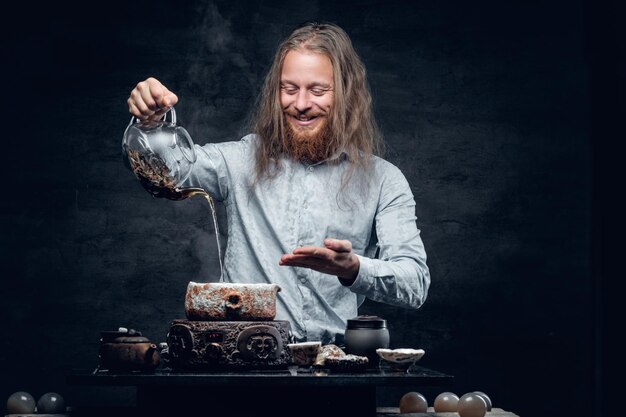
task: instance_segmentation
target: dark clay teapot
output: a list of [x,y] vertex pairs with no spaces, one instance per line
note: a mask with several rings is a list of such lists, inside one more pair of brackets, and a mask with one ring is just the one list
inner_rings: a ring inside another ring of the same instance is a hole
[[116,371],[152,371],[160,364],[160,355],[158,351],[157,346],[139,332],[132,329],[121,328],[117,331],[109,331],[101,332],[101,342],[99,354],[100,364],[100,368]]

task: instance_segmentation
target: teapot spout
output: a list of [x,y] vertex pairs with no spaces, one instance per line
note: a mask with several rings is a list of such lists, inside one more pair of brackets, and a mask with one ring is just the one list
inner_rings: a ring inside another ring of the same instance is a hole
[[196,195],[207,195],[206,191],[201,188],[192,187],[188,188],[180,189],[180,192],[186,196],[185,198],[190,197],[192,197]]
[[159,365],[160,361],[160,355],[155,344],[151,343],[147,348],[144,355],[144,367],[147,369],[154,369]]
[[149,181],[139,177],[139,180],[141,184],[153,197],[158,198],[166,198],[170,200],[180,201],[196,195],[206,195],[206,192],[201,188],[178,188],[160,187]]

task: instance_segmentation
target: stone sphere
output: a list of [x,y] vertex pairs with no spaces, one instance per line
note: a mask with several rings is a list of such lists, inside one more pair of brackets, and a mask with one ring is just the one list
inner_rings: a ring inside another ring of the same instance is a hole
[[40,397],[37,403],[37,412],[44,414],[57,414],[64,413],[66,410],[65,402],[62,396],[54,392],[50,392],[45,394]]
[[492,403],[490,397],[485,393],[481,391],[475,391],[473,392],[481,396],[482,396],[485,401],[487,405],[487,410],[488,412],[492,410]]
[[483,397],[478,394],[472,392],[464,394],[459,400],[457,407],[457,411],[460,417],[484,417],[487,409],[487,405]]
[[408,392],[401,397],[399,405],[400,413],[423,413],[427,412],[428,406],[426,398],[420,393],[416,392]]
[[435,398],[433,406],[435,412],[457,412],[457,408],[459,397],[455,394],[451,392],[442,392]]
[[23,391],[19,391],[14,393],[8,398],[7,403],[7,408],[8,414],[31,414],[35,412],[36,406],[35,400],[32,395]]

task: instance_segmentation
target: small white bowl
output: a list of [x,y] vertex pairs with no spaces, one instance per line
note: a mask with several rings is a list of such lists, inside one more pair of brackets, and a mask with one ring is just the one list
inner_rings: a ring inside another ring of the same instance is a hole
[[404,368],[412,365],[420,359],[426,352],[422,349],[412,349],[406,348],[392,349],[388,349],[380,348],[376,350],[376,352],[380,358],[388,362],[393,365]]

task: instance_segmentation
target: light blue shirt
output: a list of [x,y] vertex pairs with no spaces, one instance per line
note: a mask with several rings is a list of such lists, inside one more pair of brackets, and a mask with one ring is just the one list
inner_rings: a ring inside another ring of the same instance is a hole
[[[417,308],[424,304],[430,283],[425,251],[416,222],[414,198],[407,181],[399,169],[381,158],[373,157],[372,169],[367,178],[357,172],[348,186],[342,189],[342,176],[350,164],[344,157],[311,165],[289,159],[281,160],[281,168],[275,177],[252,186],[255,176],[256,135],[248,135],[239,141],[196,145],[197,161],[185,185],[204,188],[215,200],[223,202],[227,213],[228,237],[224,255],[224,281],[242,283],[277,283],[282,289],[277,295],[277,320],[288,320],[298,341],[318,341],[342,344],[347,320],[358,315],[357,307],[367,298],[400,307]],[[322,246],[326,237],[349,240],[360,262],[360,269],[355,282],[349,286],[342,285],[338,278],[305,268],[279,266],[279,258],[296,247],[309,245]],[[369,181],[368,188],[362,183],[364,179]],[[204,282],[217,281],[207,277]]]

